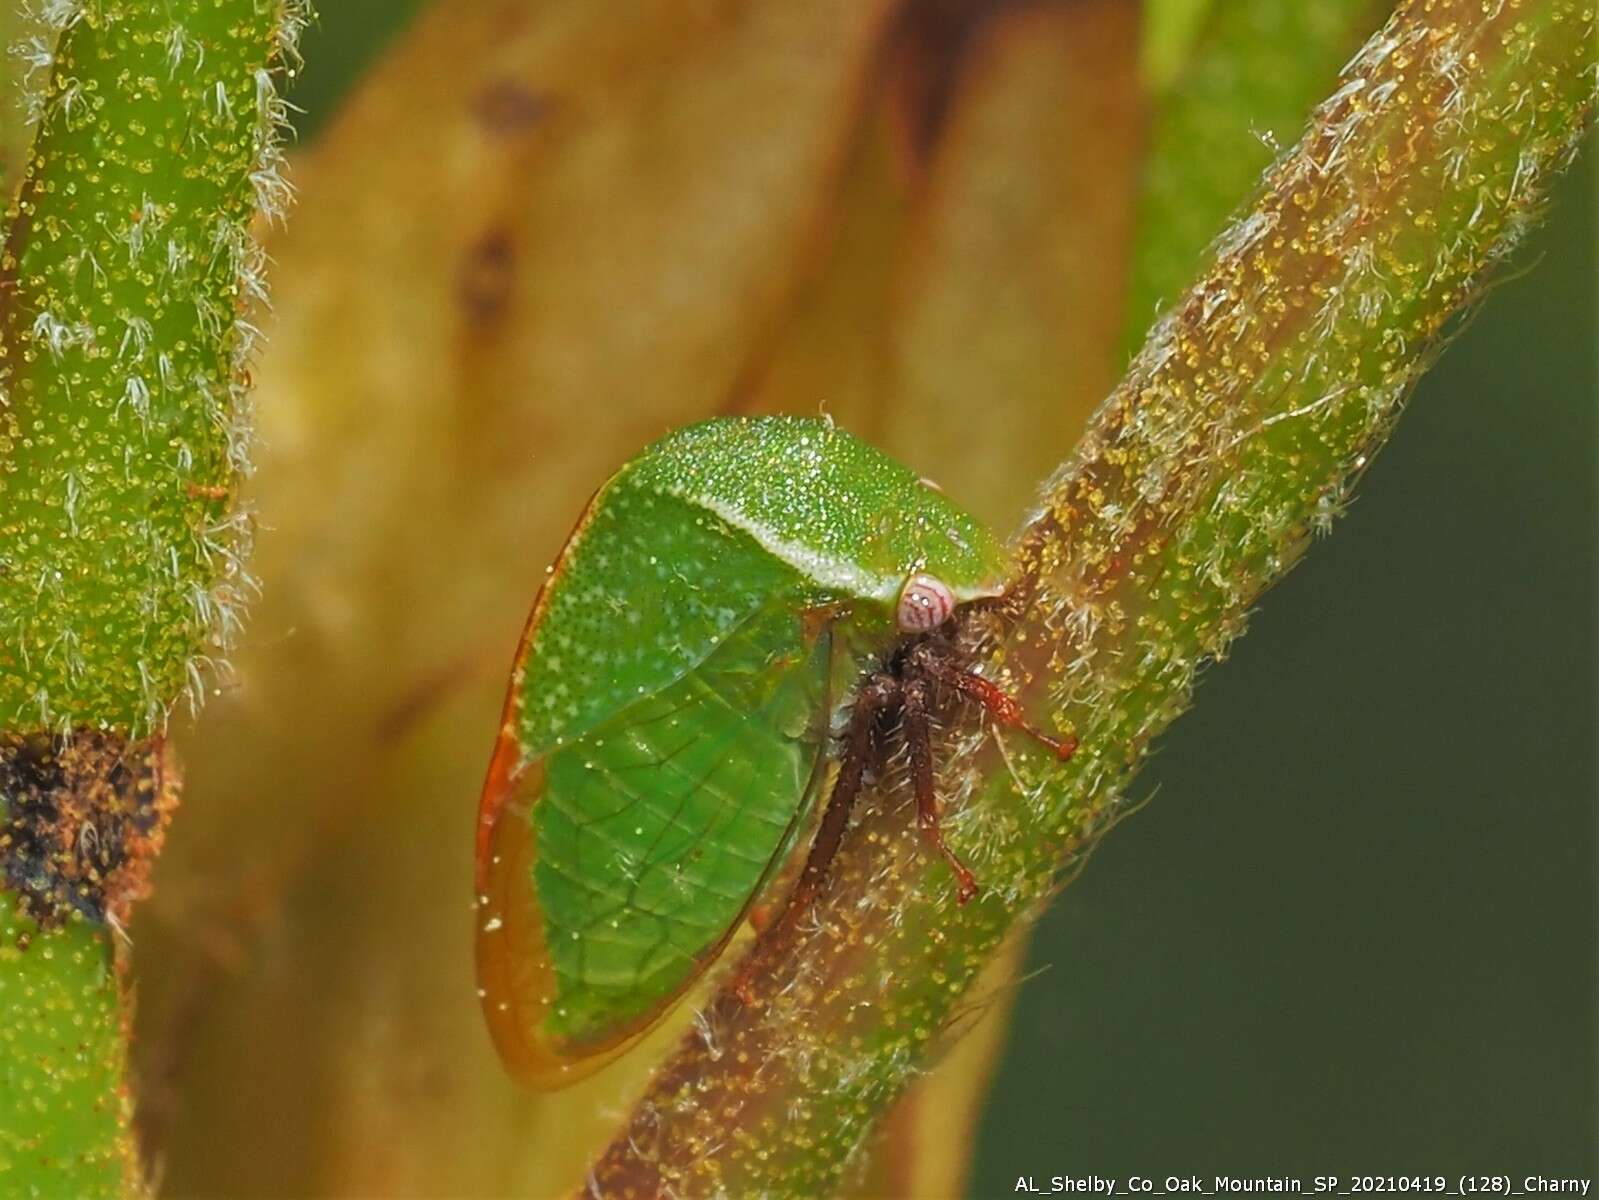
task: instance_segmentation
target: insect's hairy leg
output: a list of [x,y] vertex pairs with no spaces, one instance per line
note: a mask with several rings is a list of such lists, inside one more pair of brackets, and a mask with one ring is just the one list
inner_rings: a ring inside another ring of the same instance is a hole
[[872,757],[878,719],[891,706],[901,701],[901,682],[890,676],[873,676],[857,693],[846,733],[846,746],[835,783],[800,877],[779,915],[754,951],[747,956],[732,987],[747,1005],[754,997],[749,985],[764,947],[779,946],[819,894],[848,824],[849,818],[863,786],[865,770]]
[[1079,746],[1078,738],[1070,734],[1058,738],[1040,730],[1028,722],[1019,702],[996,684],[930,650],[919,657],[918,666],[933,679],[981,705],[999,724],[1020,730],[1052,750],[1060,761],[1067,761]]
[[948,846],[942,837],[939,804],[936,792],[932,762],[931,736],[928,715],[930,700],[927,685],[918,679],[905,685],[902,706],[902,728],[910,763],[917,804],[918,824],[923,837],[948,863],[958,880],[957,901],[963,905],[978,894],[979,886],[972,872]]

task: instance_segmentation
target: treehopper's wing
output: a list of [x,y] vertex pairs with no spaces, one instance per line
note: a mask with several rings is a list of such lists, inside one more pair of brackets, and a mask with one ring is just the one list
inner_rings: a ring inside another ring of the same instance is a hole
[[489,1026],[502,1056],[519,1077],[536,1086],[563,1086],[602,1066],[644,1034],[717,957],[787,846],[824,772],[830,637],[804,646],[794,614],[766,605],[720,644],[703,664],[502,781],[511,791],[492,832],[478,939],[479,979]]
[[599,1068],[642,1036],[715,959],[791,840],[824,768],[833,638],[804,614],[815,590],[741,531],[678,498],[632,488],[625,473],[598,492],[549,579],[529,625],[480,812],[477,953],[481,998],[495,1044],[512,1072],[535,1087],[561,1087]]
[[596,494],[540,593],[517,661],[500,736],[479,809],[477,962],[483,1005],[496,1044],[513,1073],[536,1086],[562,1086],[603,1065],[645,1032],[715,959],[785,852],[822,776],[832,703],[858,674],[861,655],[885,647],[895,631],[895,605],[912,572],[934,569],[955,600],[994,594],[1004,558],[988,533],[906,469],[821,420],[773,418],[713,421],[679,430],[636,457]]

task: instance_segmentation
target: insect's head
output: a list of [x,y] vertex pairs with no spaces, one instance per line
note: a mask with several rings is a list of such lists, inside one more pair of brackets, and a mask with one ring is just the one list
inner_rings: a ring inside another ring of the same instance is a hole
[[954,612],[956,601],[953,591],[943,580],[924,572],[910,574],[901,590],[896,607],[896,619],[899,630],[908,634],[925,633],[942,625]]

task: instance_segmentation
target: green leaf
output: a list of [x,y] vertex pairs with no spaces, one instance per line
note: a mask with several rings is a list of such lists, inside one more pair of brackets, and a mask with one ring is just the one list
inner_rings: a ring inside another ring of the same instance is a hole
[[1182,69],[1213,5],[1213,0],[1148,0],[1143,9],[1143,42],[1141,56],[1141,68],[1146,84],[1157,94],[1169,87]]

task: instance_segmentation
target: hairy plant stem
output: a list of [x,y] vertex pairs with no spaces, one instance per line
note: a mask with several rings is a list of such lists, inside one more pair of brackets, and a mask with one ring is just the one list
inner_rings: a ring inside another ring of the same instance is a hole
[[233,503],[248,460],[246,369],[254,331],[242,315],[262,294],[262,253],[250,234],[254,219],[280,210],[288,188],[278,174],[277,138],[285,113],[273,79],[304,17],[297,0],[50,0],[15,51],[39,79],[23,88],[37,132],[15,196],[7,192],[0,280],[0,1193],[88,1196],[142,1194],[145,1184],[131,1134],[120,932],[143,894],[177,793],[164,735],[168,712],[183,695],[198,705],[209,671],[239,626],[249,520]]
[[957,908],[947,873],[914,845],[901,807],[880,804],[852,830],[828,896],[782,954],[763,954],[748,1005],[722,991],[656,1077],[590,1175],[589,1191],[608,1197],[823,1194],[835,1188],[882,1113],[983,1001],[967,988],[1011,925],[1032,913],[1125,805],[1126,788],[1154,737],[1189,704],[1199,666],[1222,655],[1255,601],[1329,525],[1393,424],[1409,390],[1535,218],[1552,177],[1568,163],[1594,106],[1595,12],[1576,0],[1408,0],[1348,65],[1297,145],[1269,170],[1257,195],[1212,248],[1199,280],[1157,326],[1019,538],[1013,619],[992,631],[995,670],[1059,727],[1079,734],[1083,748],[1063,768],[1018,739],[970,735],[957,746],[944,794],[965,794],[953,841],[987,888],[979,901]]

